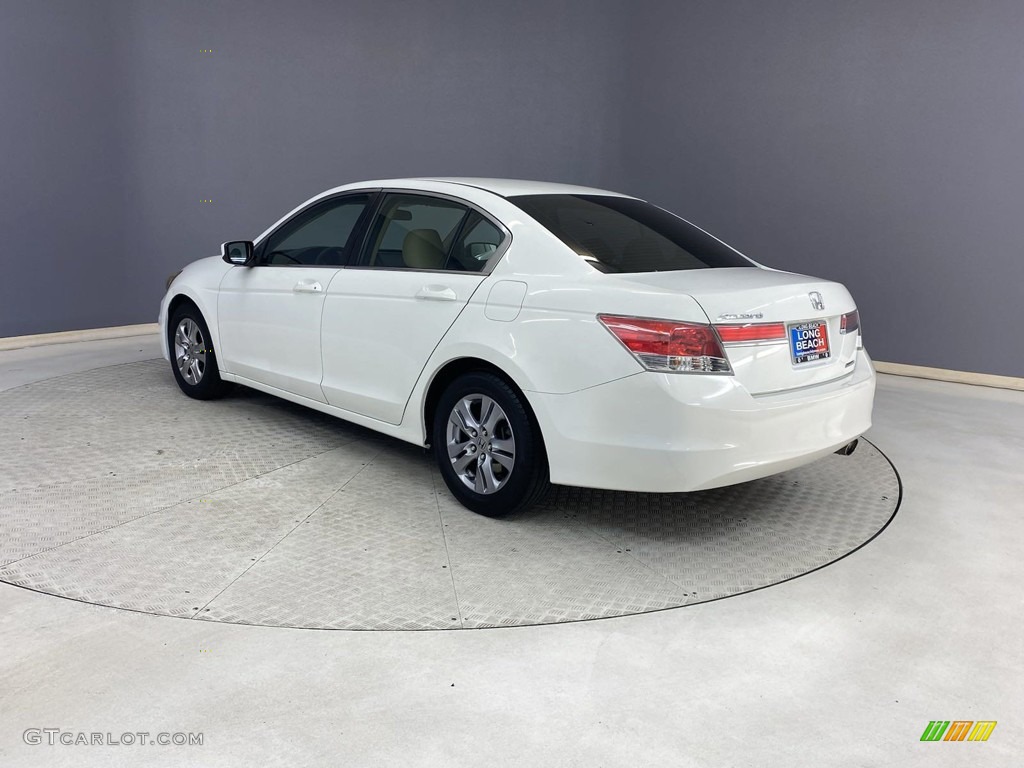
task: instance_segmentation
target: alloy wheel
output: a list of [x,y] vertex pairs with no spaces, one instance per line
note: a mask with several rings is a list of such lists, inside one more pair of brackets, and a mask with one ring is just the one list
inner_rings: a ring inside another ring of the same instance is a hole
[[448,456],[457,476],[471,490],[484,495],[492,494],[502,488],[511,476],[515,463],[516,448],[514,435],[507,414],[496,401],[486,395],[477,393],[464,396],[458,400],[449,415],[446,432]]
[[201,330],[195,321],[186,317],[178,324],[174,338],[175,361],[179,372],[184,380],[189,384],[196,385],[202,381],[206,368],[207,352],[205,340]]

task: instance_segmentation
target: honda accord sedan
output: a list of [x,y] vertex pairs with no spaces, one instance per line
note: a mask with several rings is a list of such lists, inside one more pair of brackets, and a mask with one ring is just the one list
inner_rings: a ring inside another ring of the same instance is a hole
[[870,424],[875,384],[874,368],[863,346],[857,307],[843,284],[763,267],[677,215],[631,196],[571,185],[499,179],[421,178],[356,183],[331,189],[298,206],[253,241],[227,241],[220,255],[193,262],[170,280],[159,313],[163,351],[181,391],[192,398],[216,399],[233,384],[245,385],[431,449],[448,489],[467,508],[490,516],[506,515],[536,502],[550,483],[647,492],[686,492],[743,482],[788,470],[836,452],[847,454]]

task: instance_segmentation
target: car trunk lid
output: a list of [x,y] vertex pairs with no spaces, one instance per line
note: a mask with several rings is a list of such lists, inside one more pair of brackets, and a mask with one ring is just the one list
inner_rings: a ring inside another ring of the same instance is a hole
[[762,395],[826,383],[852,373],[860,332],[842,333],[842,316],[856,309],[852,298],[844,286],[834,282],[796,274],[760,268],[729,268],[647,273],[615,276],[640,287],[688,295],[696,301],[719,331],[736,378],[754,395]]

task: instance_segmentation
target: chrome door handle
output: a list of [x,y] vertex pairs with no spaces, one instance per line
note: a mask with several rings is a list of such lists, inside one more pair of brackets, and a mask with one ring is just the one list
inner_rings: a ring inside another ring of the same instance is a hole
[[321,293],[323,290],[321,283],[317,281],[310,281],[301,281],[293,287],[293,291],[299,293]]
[[439,301],[457,301],[458,297],[455,291],[449,287],[442,285],[433,284],[427,285],[420,288],[415,295],[416,299]]

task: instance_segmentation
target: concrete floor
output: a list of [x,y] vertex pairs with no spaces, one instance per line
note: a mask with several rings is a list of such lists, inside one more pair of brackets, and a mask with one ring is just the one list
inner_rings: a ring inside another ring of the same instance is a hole
[[[1020,547],[1024,527],[1024,394],[882,376],[871,438],[893,461],[904,479],[904,503],[890,527],[870,545],[828,568],[760,592],[654,614],[542,627],[419,633],[337,632],[237,626],[147,615],[73,602],[0,584],[0,766],[470,765],[875,766],[1016,766],[1024,749],[1024,653]],[[0,390],[68,372],[158,356],[156,338],[143,337],[0,352]],[[28,746],[21,735],[28,728],[57,728],[75,733],[202,732],[203,746]],[[988,743],[921,743],[920,736],[930,720],[998,720]]]

